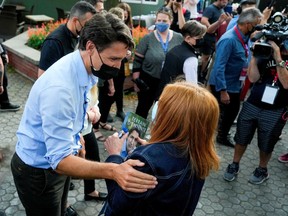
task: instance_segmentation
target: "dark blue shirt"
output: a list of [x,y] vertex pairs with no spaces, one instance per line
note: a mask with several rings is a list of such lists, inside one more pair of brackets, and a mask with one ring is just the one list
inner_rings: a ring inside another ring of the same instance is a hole
[[[212,4],[205,8],[205,9],[203,13],[203,17],[207,17],[209,22],[211,25],[216,22],[219,18],[220,16],[224,11],[223,9],[219,8],[213,4]],[[204,37],[205,40],[214,41],[216,41],[216,37],[215,33],[209,34],[210,33],[206,33]]]
[[[110,180],[106,180],[108,192],[108,202],[105,216],[122,215],[128,216],[132,215],[139,216],[146,215],[144,216],[192,215],[198,202],[202,188],[204,184],[204,180],[199,179],[192,173],[189,156],[186,155],[174,145],[170,143],[161,143],[157,144],[152,144],[136,148],[132,154],[127,159],[136,159],[145,163],[145,166],[136,168],[141,171],[155,176],[158,180],[158,184],[155,189],[151,189],[144,193],[136,193],[126,192],[121,189],[116,182]],[[123,159],[117,155],[112,155],[105,162],[123,163]]]
[[[216,91],[220,91],[225,89],[229,92],[234,93],[239,93],[241,88],[240,74],[243,68],[248,66],[247,58],[245,54],[245,50],[236,33],[234,28],[225,33],[220,39],[217,44],[216,49],[216,53],[215,62],[210,76],[209,83],[210,85],[214,85]],[[248,41],[248,37],[243,35],[239,29],[238,29],[241,36],[244,41]]]

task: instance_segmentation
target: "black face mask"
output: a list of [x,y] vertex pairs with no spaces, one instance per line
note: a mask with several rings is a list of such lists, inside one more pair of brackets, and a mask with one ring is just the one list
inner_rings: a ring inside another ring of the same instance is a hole
[[192,46],[195,48],[196,49],[197,49],[201,48],[204,44],[204,39],[202,38],[200,39],[196,39],[196,44]]
[[79,23],[81,27],[80,31],[76,29],[78,28],[75,27],[75,28],[77,36],[78,39],[80,36],[81,31],[83,28],[83,27],[80,21],[78,20]]
[[106,65],[103,61],[98,51],[97,51],[99,56],[102,63],[102,64],[99,70],[96,70],[93,65],[91,56],[90,55],[91,69],[93,75],[98,77],[99,78],[104,80],[108,80],[113,78],[117,76],[120,70],[120,69]]
[[250,37],[250,36],[255,30],[255,26],[252,26],[254,27],[245,34],[245,35]]

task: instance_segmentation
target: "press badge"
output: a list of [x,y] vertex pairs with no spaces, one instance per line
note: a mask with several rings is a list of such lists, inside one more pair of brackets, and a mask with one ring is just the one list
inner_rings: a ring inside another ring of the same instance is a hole
[[266,103],[271,104],[273,105],[276,97],[278,93],[279,89],[279,87],[278,86],[266,85],[261,101]]
[[239,79],[240,81],[244,81],[246,79],[248,68],[247,67],[243,67],[241,72],[240,75]]

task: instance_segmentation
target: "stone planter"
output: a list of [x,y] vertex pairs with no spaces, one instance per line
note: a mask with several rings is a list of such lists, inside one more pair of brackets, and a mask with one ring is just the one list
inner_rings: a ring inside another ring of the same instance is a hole
[[[34,49],[25,45],[28,39],[28,35],[27,32],[25,32],[21,34],[4,42],[3,44],[5,47],[8,53],[9,59],[9,64],[14,67],[17,72],[24,76],[33,81],[36,81],[38,77],[38,68],[40,57],[40,51]],[[133,83],[131,80],[131,75],[126,77],[126,79],[124,83],[124,90],[127,89],[133,88]],[[129,68],[132,72],[132,64],[129,64]]]
[[40,51],[36,50],[25,45],[28,39],[28,35],[27,32],[25,32],[21,34],[8,40],[3,43],[8,53],[9,59],[9,64],[14,67],[17,72],[31,80],[34,81],[37,79],[38,75],[38,68],[40,57]]

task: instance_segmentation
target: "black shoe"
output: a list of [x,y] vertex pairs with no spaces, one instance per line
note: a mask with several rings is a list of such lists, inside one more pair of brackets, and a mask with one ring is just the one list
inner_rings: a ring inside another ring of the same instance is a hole
[[113,122],[113,119],[111,115],[109,114],[108,113],[107,122],[109,122],[109,123]]
[[125,114],[122,110],[121,112],[117,112],[116,115],[118,117],[123,121],[124,121],[126,115]]
[[17,111],[21,108],[20,107],[19,105],[14,105],[10,103],[3,103],[2,105],[1,103],[1,107],[0,111],[4,111],[2,112],[7,111]]
[[75,186],[71,181],[70,183],[69,190],[74,190]]
[[230,136],[228,136],[225,138],[219,136],[218,135],[216,139],[217,143],[218,143],[222,145],[223,145],[234,148],[235,147],[235,143]]
[[98,201],[105,201],[107,199],[107,195],[109,194],[106,193],[98,192],[98,195],[100,196],[97,197],[85,194],[84,196],[84,200],[87,201],[95,200]]
[[75,209],[71,206],[70,206],[68,207],[67,207],[64,215],[67,216],[79,216]]

